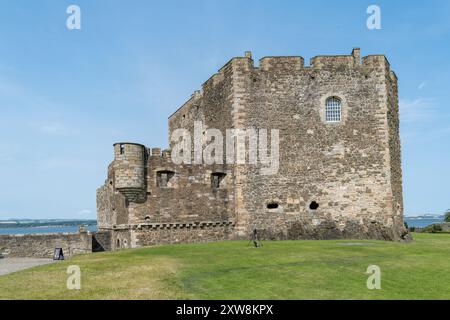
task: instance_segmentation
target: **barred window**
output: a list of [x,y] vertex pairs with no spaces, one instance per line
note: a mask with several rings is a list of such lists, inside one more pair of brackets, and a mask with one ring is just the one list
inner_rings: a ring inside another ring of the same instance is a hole
[[340,122],[341,120],[341,100],[335,97],[331,97],[326,100],[326,104],[325,117],[326,122]]

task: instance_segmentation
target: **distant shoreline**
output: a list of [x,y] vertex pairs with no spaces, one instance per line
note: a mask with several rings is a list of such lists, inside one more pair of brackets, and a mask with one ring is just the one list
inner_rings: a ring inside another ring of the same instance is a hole
[[97,221],[92,219],[86,220],[79,219],[75,220],[64,220],[60,219],[56,220],[46,219],[39,220],[39,219],[34,220],[30,220],[12,220],[10,221],[6,220],[0,221],[0,234],[24,234],[47,233],[74,232],[78,231],[80,225],[84,225],[90,231],[97,231]]
[[44,227],[63,227],[72,226],[87,225],[85,226],[97,224],[97,221],[93,219],[89,219],[85,220],[81,219],[73,220],[65,220],[57,219],[53,220],[47,219],[43,219],[41,220],[38,219],[34,220],[0,220],[0,229],[9,228]]
[[[36,227],[24,227],[8,228],[4,228],[0,227],[0,235],[15,234],[31,234],[54,233],[74,233],[79,231],[79,226],[38,226]],[[87,230],[91,232],[97,231],[97,224],[86,225]]]

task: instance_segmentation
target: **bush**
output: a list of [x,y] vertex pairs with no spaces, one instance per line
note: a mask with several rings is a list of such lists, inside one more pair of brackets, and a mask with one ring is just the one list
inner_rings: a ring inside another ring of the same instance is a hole
[[444,221],[446,222],[450,222],[450,209],[448,210],[447,211],[444,216]]
[[433,224],[426,227],[422,230],[422,232],[429,233],[437,233],[442,231],[442,226],[439,224]]

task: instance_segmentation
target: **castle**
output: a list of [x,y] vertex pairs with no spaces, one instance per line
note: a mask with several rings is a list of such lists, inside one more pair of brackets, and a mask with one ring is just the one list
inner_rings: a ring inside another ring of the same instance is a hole
[[[214,128],[223,133],[230,129],[248,128],[274,130],[279,133],[278,168],[274,174],[260,174],[263,164],[220,161],[211,164],[190,162],[178,164],[173,161],[174,141],[170,141],[170,149],[148,148],[141,144],[124,142],[114,144],[114,159],[108,168],[108,174],[105,184],[97,190],[97,210],[99,234],[104,236],[110,250],[158,244],[209,241],[231,239],[249,239],[255,228],[262,239],[369,239],[402,240],[408,237],[403,222],[402,177],[400,151],[397,78],[384,55],[371,55],[361,58],[357,47],[350,55],[315,56],[307,67],[301,56],[263,57],[256,68],[250,52],[232,59],[202,85],[202,90],[196,91],[188,101],[169,117],[169,137],[182,127],[195,136],[195,124],[201,122],[203,129]],[[244,155],[248,158],[252,147],[250,141],[244,141]],[[205,147],[208,139],[203,136],[200,147]],[[271,152],[272,146],[265,151]]]

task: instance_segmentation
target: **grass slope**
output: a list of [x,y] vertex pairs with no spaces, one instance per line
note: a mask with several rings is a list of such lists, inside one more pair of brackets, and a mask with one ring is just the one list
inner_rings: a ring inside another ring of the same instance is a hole
[[[253,248],[244,241],[229,241],[216,243],[175,245],[82,255],[67,261],[41,266],[0,277],[0,299],[215,299],[450,299],[450,236],[442,234],[414,234],[415,241],[411,243],[400,243],[376,241],[357,241],[357,245],[350,245],[350,241],[284,241],[264,242],[263,248]],[[67,275],[66,270],[69,265],[79,265],[82,273],[82,290],[67,290],[66,285]],[[381,290],[367,290],[366,283],[368,276],[365,272],[369,265],[378,265],[382,271]]]

